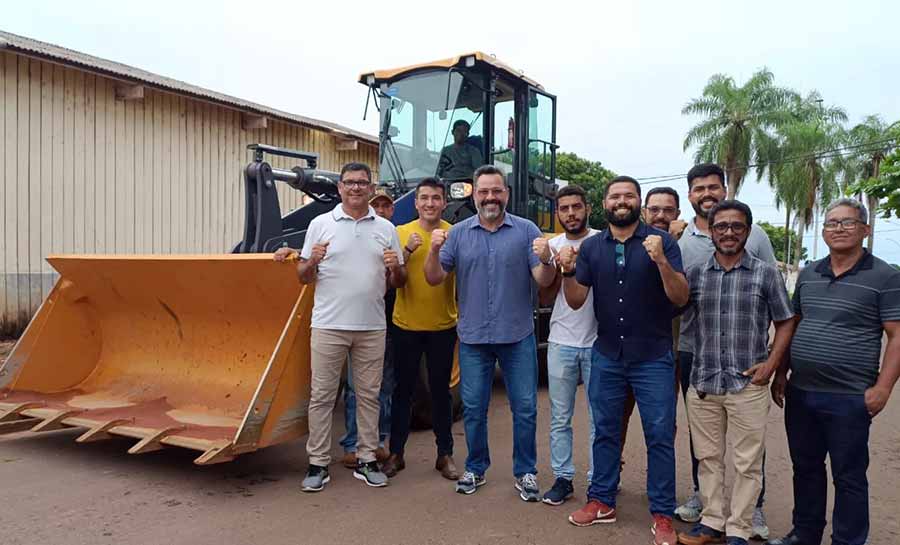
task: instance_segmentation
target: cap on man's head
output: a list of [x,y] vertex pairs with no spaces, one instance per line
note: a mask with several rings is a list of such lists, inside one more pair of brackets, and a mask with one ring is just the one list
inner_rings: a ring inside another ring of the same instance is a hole
[[470,123],[463,119],[458,119],[453,123],[452,130],[456,130],[458,126],[464,126],[467,131],[469,131],[471,127]]
[[374,194],[370,199],[369,204],[373,203],[377,200],[382,198],[388,200],[392,204],[395,202],[388,192],[383,189],[377,189]]

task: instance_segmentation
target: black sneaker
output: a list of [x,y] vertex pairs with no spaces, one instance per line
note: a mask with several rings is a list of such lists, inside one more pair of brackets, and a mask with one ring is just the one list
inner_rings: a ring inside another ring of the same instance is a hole
[[571,480],[560,477],[559,476],[554,483],[551,489],[544,494],[542,501],[546,504],[554,506],[562,505],[565,501],[573,496],[574,492],[574,488]]
[[330,476],[327,467],[319,466],[310,464],[306,475],[301,484],[301,490],[305,492],[317,492],[323,490],[324,486],[330,481]]

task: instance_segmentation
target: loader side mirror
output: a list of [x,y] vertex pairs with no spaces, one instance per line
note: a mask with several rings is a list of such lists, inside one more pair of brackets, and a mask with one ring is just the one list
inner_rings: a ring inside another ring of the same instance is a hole
[[396,138],[399,134],[399,129],[395,126],[390,126],[388,130],[388,135],[392,138]]

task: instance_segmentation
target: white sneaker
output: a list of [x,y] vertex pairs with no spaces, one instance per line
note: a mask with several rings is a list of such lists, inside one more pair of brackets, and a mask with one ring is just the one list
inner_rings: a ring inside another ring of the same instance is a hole
[[765,516],[761,508],[755,508],[752,519],[752,529],[750,538],[752,539],[764,541],[768,540],[770,533]]
[[703,508],[698,492],[695,491],[688,500],[688,501],[676,508],[674,513],[675,517],[684,522],[695,523],[700,521]]

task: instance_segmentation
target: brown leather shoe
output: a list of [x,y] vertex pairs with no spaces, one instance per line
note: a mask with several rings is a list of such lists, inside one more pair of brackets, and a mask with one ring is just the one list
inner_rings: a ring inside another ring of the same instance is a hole
[[389,477],[394,477],[397,473],[405,468],[405,462],[402,456],[403,455],[391,454],[382,466],[382,472]]
[[345,452],[344,456],[341,458],[340,462],[345,468],[350,469],[355,469],[357,466],[357,459],[356,452]]
[[390,455],[387,450],[383,447],[378,447],[375,452],[376,462],[383,463],[387,461]]
[[450,455],[442,455],[437,458],[435,465],[435,469],[439,471],[444,478],[455,481],[459,479],[459,473],[453,459]]

